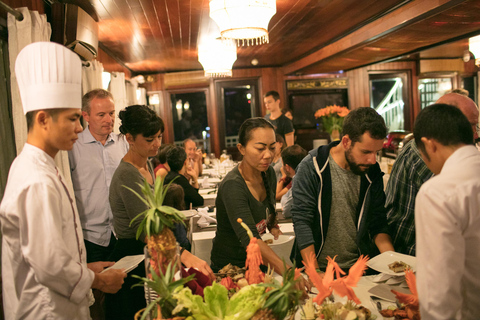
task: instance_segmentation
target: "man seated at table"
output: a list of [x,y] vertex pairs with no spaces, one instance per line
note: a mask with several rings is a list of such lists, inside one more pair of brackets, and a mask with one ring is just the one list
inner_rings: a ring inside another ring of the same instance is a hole
[[416,199],[415,212],[415,219],[417,242],[417,285],[422,320],[463,319],[479,319],[480,309],[480,154],[473,144],[471,123],[460,110],[452,106],[443,104],[434,104],[421,111],[416,119],[414,133],[417,146],[426,165],[436,176],[422,185]]
[[203,168],[202,163],[202,153],[201,149],[197,148],[197,146],[196,142],[190,139],[186,139],[183,143],[183,146],[187,155],[188,164],[190,168],[194,169],[196,172],[198,177],[202,175]]
[[382,149],[387,130],[383,119],[374,109],[366,107],[353,110],[345,117],[341,141],[336,141],[313,150],[302,160],[297,169],[293,184],[293,205],[291,210],[296,238],[292,254],[298,265],[312,253],[316,255],[319,268],[325,270],[327,263],[327,256],[337,256],[336,261],[342,269],[348,269],[356,262],[360,254],[368,254],[371,258],[379,252],[393,251],[391,239],[387,232],[388,228],[386,220],[382,173],[376,159],[377,152]]
[[[434,175],[426,166],[421,157],[415,141],[412,140],[404,146],[393,165],[386,191],[386,198],[387,218],[395,249],[398,252],[415,256],[416,252],[415,233],[415,216],[414,212],[415,204],[415,198],[421,186]],[[440,98],[436,103],[448,104],[457,107],[468,119],[473,131],[473,139],[478,139],[477,128],[479,113],[478,108],[474,101],[467,96],[455,93],[448,93]]]
[[292,192],[292,180],[295,175],[295,172],[298,165],[308,153],[301,146],[297,145],[293,145],[288,147],[282,151],[281,155],[283,163],[283,171],[284,175],[277,184],[277,194],[287,189],[286,194],[285,192],[281,198],[281,202],[283,213],[284,218],[291,218],[291,209],[293,201]]
[[[197,172],[189,166],[186,151],[181,147],[173,147],[167,154],[167,162],[170,168],[170,171],[165,178],[164,183],[165,185],[175,179],[174,183],[180,185],[184,190],[184,194],[185,204],[188,209],[191,206],[196,207],[204,205],[204,198],[198,193],[199,185]],[[191,179],[192,183],[191,185],[185,176],[186,173]]]

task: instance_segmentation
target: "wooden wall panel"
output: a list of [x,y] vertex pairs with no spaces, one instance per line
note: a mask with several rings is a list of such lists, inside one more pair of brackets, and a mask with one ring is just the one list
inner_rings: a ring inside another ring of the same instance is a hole
[[463,73],[465,70],[465,64],[462,59],[434,59],[430,60],[421,60],[419,67],[420,73],[439,72],[458,72]]
[[100,48],[99,47],[98,52],[97,60],[103,64],[104,70],[106,72],[124,72],[125,74],[125,78],[130,80],[131,76],[131,71],[119,63]]

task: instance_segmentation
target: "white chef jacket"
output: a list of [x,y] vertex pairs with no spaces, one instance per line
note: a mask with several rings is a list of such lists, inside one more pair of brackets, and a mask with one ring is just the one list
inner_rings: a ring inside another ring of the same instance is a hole
[[417,272],[417,285],[419,296],[421,316],[422,320],[463,319],[479,319],[480,313],[480,154],[474,146],[465,146],[457,150],[448,158],[439,174],[423,184],[417,196],[415,209]]
[[53,158],[40,149],[26,143],[21,153],[15,160],[10,169],[6,190],[0,208],[0,220],[3,237],[2,256],[3,299],[6,319],[90,319],[87,296],[95,275],[86,265],[86,254],[79,217],[60,178],[64,180],[56,169]]

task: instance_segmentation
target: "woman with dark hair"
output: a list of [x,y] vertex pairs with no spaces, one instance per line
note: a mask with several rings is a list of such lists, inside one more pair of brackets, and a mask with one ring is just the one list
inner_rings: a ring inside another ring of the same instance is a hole
[[158,165],[155,167],[154,172],[156,176],[156,178],[163,178],[167,175],[170,170],[170,168],[167,161],[167,153],[175,146],[172,144],[163,144],[159,149],[156,159],[158,161]]
[[[276,142],[274,129],[271,123],[262,118],[252,118],[246,120],[240,127],[238,149],[243,156],[242,162],[225,176],[220,185],[216,199],[217,221],[217,229],[213,244],[211,256],[211,265],[213,270],[217,271],[229,263],[244,268],[246,256],[246,247],[249,243],[249,236],[237,221],[238,217],[244,221],[258,239],[264,266],[270,265],[280,275],[284,270],[284,263],[266,243],[262,241],[260,236],[265,233],[267,228],[276,238],[281,233],[276,222],[275,207],[275,200],[276,180],[274,171],[270,164],[274,155]],[[304,283],[300,283],[303,289]]]
[[[109,195],[109,199],[113,217],[113,225],[118,239],[110,259],[116,261],[126,256],[143,254],[147,236],[143,233],[137,241],[136,232],[142,219],[138,219],[130,226],[132,219],[147,209],[146,204],[133,193],[125,187],[131,188],[141,195],[141,187],[145,180],[153,187],[155,179],[153,167],[147,159],[156,155],[161,144],[164,127],[162,119],[158,117],[154,111],[145,106],[133,105],[120,112],[119,117],[121,121],[120,132],[124,134],[129,145],[129,150],[121,161],[112,178]],[[139,281],[129,276],[125,281],[120,291],[116,294],[106,296],[106,313],[107,319],[133,319],[135,313],[146,306],[145,296],[143,287],[130,288]],[[181,254],[181,262],[188,267],[194,266],[209,276],[213,277],[213,273],[206,263],[185,250]],[[129,273],[145,277],[145,266],[141,264]]]
[[[204,205],[204,200],[197,190],[199,190],[198,175],[195,169],[190,166],[185,149],[181,147],[172,147],[167,154],[167,162],[171,170],[170,171],[165,178],[164,183],[165,184],[172,182],[181,186],[184,191],[184,200],[187,208],[194,207],[198,207]],[[192,181],[192,185],[186,177],[187,173]]]

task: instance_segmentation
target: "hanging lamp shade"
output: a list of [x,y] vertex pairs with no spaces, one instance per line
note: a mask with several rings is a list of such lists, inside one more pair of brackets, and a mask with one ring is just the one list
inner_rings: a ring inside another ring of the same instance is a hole
[[475,59],[475,64],[480,67],[480,35],[478,36],[476,36],[469,39],[469,51],[474,55]]
[[268,25],[270,20],[276,12],[276,0],[210,0],[210,16],[219,26],[222,39],[227,39],[236,40],[238,45],[257,45],[269,42],[268,31]]
[[223,42],[220,38],[203,43],[198,46],[198,59],[204,69],[206,77],[232,77],[232,67],[237,58],[236,47],[232,41]]

